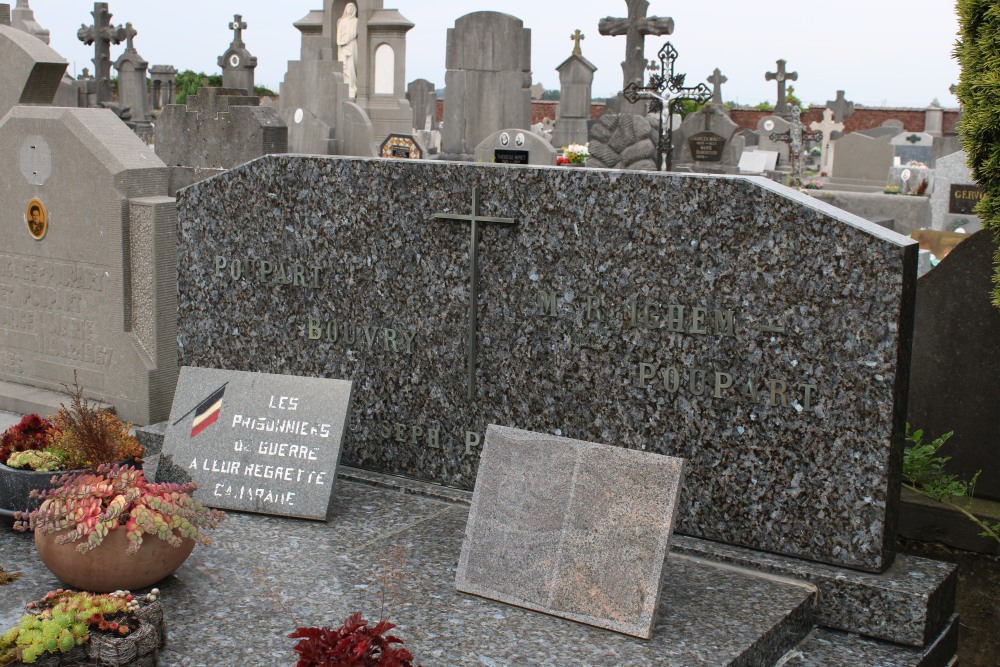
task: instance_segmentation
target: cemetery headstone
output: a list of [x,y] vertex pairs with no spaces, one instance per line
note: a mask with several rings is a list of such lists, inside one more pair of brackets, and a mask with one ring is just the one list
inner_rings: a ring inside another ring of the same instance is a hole
[[504,129],[485,138],[475,149],[475,160],[480,163],[551,165],[555,165],[558,152],[549,142],[537,134],[528,130],[518,129]]
[[24,32],[11,27],[0,25],[0,61],[3,65],[0,75],[0,119],[15,105],[51,105],[57,93],[61,81],[67,67],[67,62],[55,51],[43,43]]
[[266,154],[277,154],[288,152],[288,129],[274,108],[260,106],[259,98],[254,94],[247,95],[245,90],[210,87],[201,87],[181,105],[171,104],[166,106],[156,123],[155,142],[157,153],[163,161],[172,167],[201,168],[231,168]]
[[944,111],[937,99],[934,99],[931,103],[925,110],[925,123],[924,132],[934,137],[943,137],[943,127]]
[[[678,532],[859,569],[882,570],[892,561],[905,414],[903,402],[917,243],[764,179],[527,167],[435,161],[375,160],[269,155],[179,192],[179,332],[184,365],[354,379],[355,393],[343,463],[469,489],[473,483],[487,423],[686,458],[690,466],[678,514]],[[216,271],[220,261],[252,267],[241,275]],[[307,192],[281,185],[308,182]],[[832,255],[845,267],[829,271]]]
[[777,62],[777,68],[775,72],[769,72],[765,73],[765,81],[777,81],[777,101],[774,108],[774,114],[780,116],[786,115],[790,110],[786,97],[786,87],[787,81],[796,81],[798,78],[798,72],[786,72],[786,61],[780,58]]
[[929,195],[935,190],[935,169],[913,165],[903,166],[890,166],[887,182],[888,186],[897,188],[898,194]]
[[738,126],[727,116],[719,105],[707,104],[699,111],[688,116],[674,135],[675,150],[677,154],[675,163],[679,165],[693,165],[694,169],[713,169],[735,171],[744,148],[743,137],[737,135]]
[[150,70],[152,108],[158,110],[170,104],[174,104],[177,93],[176,77],[178,72],[175,67],[167,65],[154,65]]
[[530,30],[524,28],[521,20],[500,12],[475,12],[461,17],[448,29],[446,67],[446,99],[441,152],[450,155],[472,155],[483,140],[502,128],[528,128],[531,123],[530,111],[531,57]]
[[572,144],[587,144],[589,139],[589,126],[591,119],[592,89],[593,76],[598,68],[583,57],[580,42],[585,36],[577,29],[573,36],[575,44],[572,54],[555,69],[559,72],[560,88],[560,98],[555,125],[552,136],[552,144],[558,148]]
[[233,39],[225,53],[218,58],[218,65],[222,68],[223,76],[222,88],[231,89],[243,89],[247,95],[254,95],[255,79],[255,69],[257,65],[257,58],[249,52],[242,38],[242,33],[248,26],[241,15],[235,14],[232,21],[228,25],[229,29],[233,31]]
[[879,127],[866,129],[857,131],[858,134],[874,138],[885,137],[883,136],[895,137],[904,131],[904,127],[903,122],[896,119],[890,119],[883,122]]
[[759,119],[756,130],[759,137],[757,146],[758,150],[763,151],[778,152],[777,168],[786,169],[790,167],[790,147],[788,143],[771,139],[771,135],[780,135],[790,132],[791,124],[785,119],[776,115],[769,115]]
[[849,181],[866,181],[874,185],[885,186],[889,170],[893,163],[894,152],[888,135],[877,137],[871,137],[859,132],[854,132],[845,135],[833,142],[834,156],[831,175],[833,179],[843,179]]
[[974,213],[974,207],[982,198],[984,193],[982,189],[973,179],[967,161],[967,155],[963,150],[938,159],[935,168],[935,187],[930,199],[932,223],[931,227],[936,230],[953,231],[960,228],[970,233],[978,231],[982,226],[981,219]]
[[829,108],[825,108],[823,114],[823,122],[812,121],[809,126],[812,131],[822,133],[821,145],[820,170],[829,172],[832,167],[832,153],[830,149],[831,143],[839,134],[844,128],[844,123],[834,121],[834,111]]
[[756,131],[748,129],[744,129],[737,132],[743,137],[745,142],[745,146],[750,147],[756,147],[759,143],[759,135]]
[[[181,369],[157,473],[157,481],[194,482],[198,485],[194,498],[210,507],[322,520],[328,515],[350,407],[352,382],[341,380],[186,367]],[[219,268],[229,272],[244,270],[237,259],[234,264]]]
[[[668,17],[647,17],[649,4],[648,0],[625,0],[628,8],[628,16],[624,18],[605,17],[599,21],[599,34],[607,36],[626,36],[626,56],[622,63],[623,77],[623,90],[633,83],[642,87],[644,80],[644,72],[647,66],[645,55],[645,37],[650,36],[663,36],[673,34],[674,20]],[[645,102],[633,103],[621,100],[619,106],[618,113],[644,113]]]
[[423,131],[430,131],[436,129],[437,96],[435,84],[425,79],[418,79],[408,84],[407,95],[413,114],[413,129]]
[[[5,240],[0,252],[0,380],[0,410],[51,413],[65,398],[62,388],[78,379],[89,397],[115,407],[120,417],[138,425],[165,419],[177,376],[176,208],[174,198],[168,196],[168,170],[155,154],[109,110],[16,106],[0,122],[0,153],[12,157],[0,163],[0,236]],[[25,387],[53,391],[50,397]]]
[[910,162],[918,162],[928,167],[932,166],[933,142],[933,137],[928,133],[903,132],[891,138],[890,143],[893,147],[895,157],[899,158],[900,166],[908,166]]
[[126,30],[122,25],[116,26],[111,24],[112,15],[109,11],[107,2],[95,2],[92,14],[94,22],[91,26],[81,26],[77,33],[78,39],[87,45],[94,44],[95,52],[93,62],[95,66],[94,78],[95,94],[93,107],[112,102],[112,92],[110,82],[112,64],[110,54],[110,44],[119,44],[127,38]]
[[647,639],[651,636],[663,585],[664,567],[679,499],[684,463],[682,459],[492,425],[488,425],[456,578],[457,590]]
[[940,454],[950,456],[948,471],[968,480],[977,470],[983,470],[974,491],[978,497],[1000,500],[1000,422],[996,419],[1000,406],[994,386],[1000,352],[1000,312],[990,302],[995,244],[990,230],[982,230],[963,241],[932,270],[918,281],[914,322],[913,359],[909,389],[908,420],[913,427],[925,430],[925,440],[954,431]]
[[10,21],[6,24],[33,36],[46,44],[50,44],[50,31],[41,27],[35,19],[33,12],[29,5],[28,0],[17,0],[16,6],[10,14]]
[[131,24],[127,22],[125,30],[127,46],[125,50],[113,64],[119,75],[119,100],[121,107],[129,109],[131,116],[131,123],[139,136],[148,139],[152,139],[153,131],[149,113],[147,76],[148,62],[140,56],[134,46],[134,39],[138,33]]
[[421,147],[416,138],[410,135],[391,135],[382,142],[379,152],[380,157],[386,158],[405,159],[420,159],[424,157],[426,151]]

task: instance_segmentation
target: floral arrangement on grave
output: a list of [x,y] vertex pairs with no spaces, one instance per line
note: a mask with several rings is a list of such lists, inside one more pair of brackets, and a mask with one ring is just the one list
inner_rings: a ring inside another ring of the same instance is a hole
[[905,166],[909,168],[921,168],[925,169],[929,167],[924,163],[920,161],[914,160],[909,160]]
[[899,186],[893,185],[889,185],[885,187],[884,192],[885,194],[894,195],[898,195],[900,191]]
[[813,189],[818,190],[823,188],[823,182],[819,180],[807,180],[803,182],[802,187],[804,189]]
[[111,464],[98,467],[96,471],[81,471],[60,476],[52,489],[31,491],[31,496],[42,500],[40,507],[28,513],[17,513],[14,528],[20,531],[32,530],[45,535],[60,533],[54,540],[60,545],[83,540],[76,548],[82,554],[99,546],[111,530],[124,526],[128,540],[127,554],[135,554],[142,545],[145,535],[152,535],[178,548],[186,537],[206,546],[212,542],[203,532],[218,525],[224,517],[224,512],[207,508],[188,494],[197,487],[194,483],[152,483],[146,480],[143,472],[130,465]]
[[91,468],[101,465],[133,459],[140,462],[145,449],[129,431],[132,425],[120,420],[114,413],[89,402],[83,395],[83,388],[75,381],[73,389],[67,388],[71,406],[61,406],[56,414],[47,419],[35,414],[26,415],[19,423],[6,430],[0,438],[0,461],[10,467],[45,472]]
[[562,148],[563,153],[561,159],[557,158],[557,164],[585,164],[587,159],[590,155],[588,145],[571,144]]
[[[84,645],[93,637],[127,637],[139,628],[141,605],[153,605],[158,600],[159,590],[154,588],[147,595],[135,596],[128,591],[119,591],[109,594],[98,594],[57,589],[46,594],[43,598],[27,605],[28,613],[21,617],[18,624],[0,636],[0,666],[17,662],[28,664],[35,663],[46,654],[67,654]],[[81,650],[76,657],[80,663],[87,658],[86,653]]]

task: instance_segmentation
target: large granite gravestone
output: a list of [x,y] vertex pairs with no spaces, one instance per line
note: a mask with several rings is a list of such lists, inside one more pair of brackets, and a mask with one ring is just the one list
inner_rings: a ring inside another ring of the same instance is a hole
[[738,126],[730,119],[721,105],[706,104],[701,110],[688,116],[677,131],[673,134],[676,156],[674,162],[678,167],[686,166],[696,171],[727,171],[735,173],[745,146],[743,137],[737,135]]
[[925,132],[903,132],[893,137],[890,142],[894,149],[894,155],[898,158],[901,165],[905,166],[912,161],[921,163],[928,166],[932,166],[933,144],[933,136]]
[[524,28],[521,20],[500,12],[475,12],[456,19],[455,28],[448,28],[446,67],[445,117],[443,125],[442,152],[453,156],[470,156],[486,137],[503,128],[530,127],[531,46],[529,30]]
[[893,165],[894,150],[890,143],[890,136],[871,137],[855,131],[832,142],[833,154],[830,177],[847,181],[862,181],[883,186],[887,181],[889,168]]
[[558,152],[548,141],[528,130],[522,129],[506,129],[494,133],[484,139],[475,149],[475,158],[478,163],[489,163],[547,165],[555,165]]
[[651,635],[663,583],[662,579],[681,487],[684,461],[672,457],[490,425],[487,430],[456,578],[457,590],[648,639]]
[[[185,365],[355,379],[355,403],[344,453],[344,463],[466,488],[473,486],[484,428],[491,423],[684,457],[691,467],[679,511],[679,532],[862,569],[880,570],[892,562],[917,243],[764,179],[406,161],[268,156],[179,193],[179,338]],[[222,261],[244,267],[237,275],[215,268]]]
[[931,215],[931,228],[936,230],[951,231],[961,228],[970,233],[978,231],[982,226],[981,219],[975,214],[974,209],[984,195],[982,188],[974,181],[968,164],[967,155],[963,150],[937,159],[935,166],[935,187],[930,197]]
[[210,507],[323,520],[328,516],[351,398],[351,381],[185,367],[181,369],[157,473],[157,480],[179,482],[193,481],[199,486],[194,497]]
[[984,229],[960,243],[931,271],[918,281],[914,327],[912,375],[909,390],[909,421],[913,427],[922,429],[932,438],[950,431],[955,433],[941,452],[952,457],[947,469],[968,479],[979,469],[983,472],[976,486],[976,495],[1000,500],[1000,397],[995,389],[1000,353],[1000,312],[991,303],[993,259],[996,248],[992,232]]
[[0,70],[0,119],[15,105],[51,105],[57,93],[63,75],[67,67],[67,62],[55,51],[37,39],[26,33],[11,27],[0,25],[0,60],[3,64]]
[[[161,420],[167,416],[177,374],[176,212],[174,199],[168,196],[168,168],[111,110],[18,106],[0,120],[0,153],[11,158],[0,162],[0,267],[0,409],[22,412],[50,412],[64,399],[63,386],[78,377],[88,396],[114,406],[122,418],[140,425]],[[60,393],[43,396],[36,388]]]
[[770,138],[770,135],[788,133],[792,125],[785,119],[776,115],[769,115],[760,119],[756,130],[759,136],[757,150],[778,152],[779,157],[777,163],[777,168],[788,168],[790,164],[790,150],[788,142],[775,141]]

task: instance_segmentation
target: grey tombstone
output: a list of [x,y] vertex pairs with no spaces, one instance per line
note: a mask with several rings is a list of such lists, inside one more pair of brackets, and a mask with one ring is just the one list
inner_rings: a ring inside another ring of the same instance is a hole
[[970,233],[978,231],[982,226],[982,220],[974,213],[974,208],[983,197],[984,191],[973,179],[968,163],[967,155],[963,150],[937,159],[935,169],[935,187],[930,199],[931,213],[931,229],[951,232],[961,228]]
[[555,165],[558,153],[551,143],[537,134],[525,129],[503,129],[485,138],[475,149],[475,161],[483,163],[534,165]]
[[647,639],[651,637],[660,597],[673,525],[678,506],[684,466],[682,459],[492,425],[487,429],[456,577],[457,590]]
[[854,132],[843,136],[833,142],[832,178],[850,181],[861,181],[878,186],[885,186],[889,169],[893,163],[894,152],[889,136],[871,137],[859,132]]
[[677,131],[673,134],[676,154],[675,164],[692,166],[695,171],[713,169],[735,171],[738,165],[745,146],[742,136],[737,136],[738,127],[725,113],[720,105],[708,104],[699,111],[688,116]]
[[242,37],[242,32],[247,28],[247,24],[239,14],[235,14],[233,20],[228,25],[229,29],[233,31],[233,39],[227,50],[218,59],[218,64],[223,70],[223,80],[222,87],[229,89],[243,89],[247,95],[254,95],[255,81],[255,69],[257,65],[257,58],[248,51]]
[[530,30],[524,28],[521,20],[500,12],[475,12],[458,18],[447,34],[445,113],[442,141],[442,153],[469,157],[486,137],[503,128],[525,128],[531,125],[530,109],[531,59]]
[[967,479],[980,469],[982,474],[975,488],[977,496],[1000,500],[1000,422],[996,418],[1000,410],[995,384],[1000,356],[1000,313],[991,302],[995,243],[990,230],[982,230],[959,244],[932,270],[918,281],[914,322],[913,361],[909,390],[908,423],[925,431],[925,442],[951,431],[955,433],[941,452],[949,456],[948,471]]
[[112,62],[110,56],[110,44],[119,44],[127,38],[126,30],[122,25],[114,26],[111,22],[112,15],[109,10],[107,2],[95,2],[92,14],[94,22],[91,26],[82,25],[77,33],[78,39],[87,45],[94,44],[95,54],[93,61],[95,68],[93,85],[94,102],[91,106],[99,106],[112,101],[112,93],[110,83]]
[[[344,452],[344,464],[469,489],[474,483],[485,425],[497,424],[685,458],[691,468],[681,496],[678,532],[858,569],[884,570],[893,560],[917,243],[766,179],[410,160],[375,160],[285,155],[264,157],[179,192],[179,332],[184,365],[354,379],[355,402]],[[316,280],[296,280],[295,262],[316,268]],[[251,268],[240,276],[216,269],[235,260]],[[834,255],[844,270],[829,270]]]
[[769,115],[759,119],[756,130],[759,137],[757,146],[758,150],[778,152],[779,158],[777,164],[777,169],[786,169],[790,167],[790,145],[786,142],[772,141],[769,135],[788,133],[792,125],[785,119],[776,115]]
[[932,160],[934,139],[932,135],[924,132],[903,132],[891,138],[890,143],[893,147],[895,157],[899,158],[899,162],[903,167],[912,161],[919,162],[927,166],[932,166]]
[[892,165],[889,170],[887,181],[888,186],[897,188],[898,194],[907,195],[930,195],[935,189],[935,170],[930,168],[907,165]]
[[33,36],[46,44],[50,44],[50,31],[41,27],[37,22],[27,0],[17,0],[16,5],[10,15],[10,21],[8,24],[17,29],[27,33]]
[[943,136],[943,127],[944,111],[937,99],[934,99],[931,103],[925,110],[925,123],[924,132],[936,138]]
[[174,103],[177,93],[176,77],[178,72],[175,67],[168,65],[154,65],[150,70],[152,108],[156,110],[161,109],[170,104]]
[[[0,410],[51,413],[65,399],[62,388],[77,378],[89,397],[114,406],[121,418],[139,425],[161,420],[167,416],[177,374],[176,208],[174,198],[168,196],[168,170],[155,154],[109,110],[16,106],[0,120],[0,154],[12,157],[0,163],[0,212],[0,238],[0,301],[4,327],[0,329],[1,385]],[[44,225],[37,235],[26,215],[37,205]]]
[[589,137],[589,124],[591,120],[592,87],[593,77],[597,67],[583,57],[579,42],[585,37],[578,29],[574,36],[576,44],[571,55],[556,68],[560,82],[560,99],[552,139],[553,145],[558,147],[567,146],[571,144],[587,144]]
[[877,138],[885,136],[894,137],[904,131],[904,123],[897,119],[889,119],[884,121],[879,127],[866,129],[856,131],[862,135]]
[[436,129],[437,97],[436,88],[433,83],[425,79],[418,79],[408,84],[407,95],[413,114],[413,130],[430,131]]
[[119,74],[119,102],[122,107],[130,110],[132,123],[134,123],[136,132],[141,137],[151,138],[153,133],[149,111],[147,75],[148,62],[140,56],[134,46],[134,39],[138,33],[129,22],[125,30],[127,44],[126,49],[115,62],[114,66]]
[[744,138],[745,146],[748,147],[755,147],[759,145],[760,135],[756,131],[748,129],[744,129],[737,132]]
[[157,480],[179,483],[193,481],[199,486],[193,497],[209,507],[312,519],[325,520],[329,511],[350,407],[352,382],[341,380],[186,367],[181,369],[157,471]]
[[193,95],[188,97],[185,105],[167,104],[156,124],[155,143],[158,156],[171,167],[201,168],[231,168],[266,154],[286,153],[288,149],[288,129],[274,108],[260,106],[259,98],[254,94],[247,95],[245,90],[210,87],[202,87]]
[[22,31],[6,26],[0,25],[0,60],[3,64],[0,74],[0,119],[15,105],[51,105],[55,98],[68,63],[56,52],[45,44]]

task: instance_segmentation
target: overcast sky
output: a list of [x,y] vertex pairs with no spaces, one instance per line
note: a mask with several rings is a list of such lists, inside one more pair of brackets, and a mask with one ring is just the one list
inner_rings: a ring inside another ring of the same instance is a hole
[[[651,60],[665,41],[670,40],[680,53],[676,71],[688,74],[688,86],[705,79],[717,66],[729,80],[722,88],[724,99],[750,105],[776,99],[776,83],[764,80],[765,72],[774,71],[776,59],[786,59],[789,71],[799,72],[794,92],[805,102],[822,105],[843,88],[848,99],[867,106],[926,107],[935,97],[946,107],[958,106],[948,87],[958,81],[959,69],[951,55],[958,29],[953,0],[832,0],[828,2],[746,2],[742,0],[651,1],[649,15],[673,17],[676,26],[672,36],[646,38],[646,57]],[[558,89],[556,68],[572,51],[571,33],[578,28],[586,35],[582,54],[597,67],[593,88],[594,96],[607,96],[621,90],[625,37],[600,36],[597,23],[605,16],[622,17],[628,12],[624,0],[385,0],[384,7],[397,9],[416,26],[407,35],[406,81],[425,78],[444,88],[446,31],[460,16],[475,11],[501,11],[520,18],[531,31],[533,81]],[[132,22],[137,30],[136,49],[151,65],[160,64],[217,74],[217,57],[225,51],[233,35],[226,26],[236,12],[249,24],[243,39],[257,59],[256,82],[277,90],[289,60],[298,59],[301,37],[292,24],[313,9],[322,9],[323,0],[245,0],[238,2],[215,0],[109,0],[114,23]],[[82,0],[30,0],[37,21],[52,32],[51,45],[70,62],[70,73],[92,66],[93,48],[84,46],[75,35],[82,22],[91,25],[93,2]],[[113,60],[125,48],[112,46]]]

